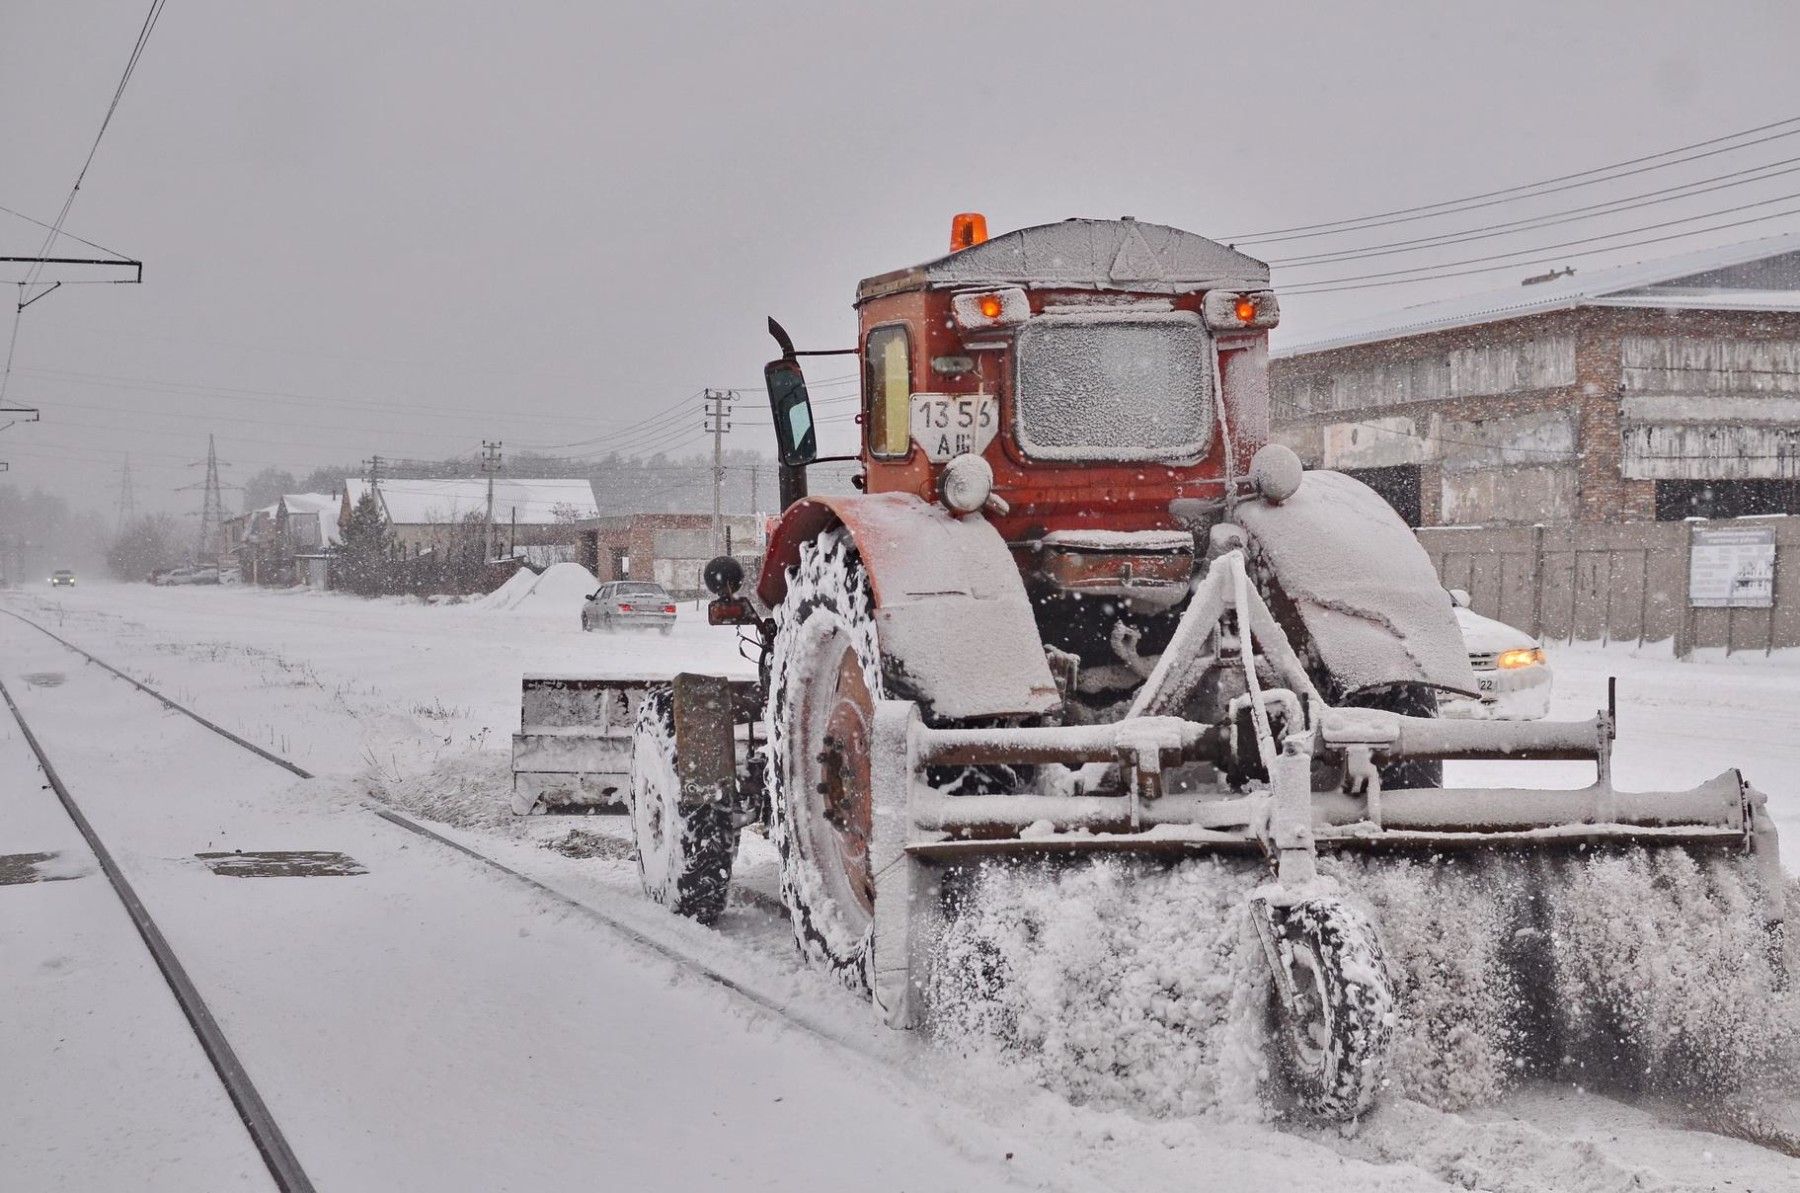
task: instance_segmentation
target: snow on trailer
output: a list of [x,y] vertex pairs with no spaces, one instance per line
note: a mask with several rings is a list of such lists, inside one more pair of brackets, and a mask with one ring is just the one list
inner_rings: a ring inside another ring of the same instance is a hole
[[[779,446],[782,507],[754,585],[728,560],[708,567],[711,623],[742,626],[760,662],[756,682],[644,674],[527,680],[522,783],[538,749],[593,750],[628,807],[646,893],[703,923],[719,915],[740,829],[764,822],[781,858],[781,892],[801,951],[867,995],[895,1028],[932,1020],[932,959],[967,900],[968,874],[1059,858],[1241,855],[1266,878],[1236,902],[1260,960],[1276,1098],[1322,1118],[1354,1118],[1370,1108],[1389,1071],[1406,958],[1388,959],[1368,890],[1407,853],[1470,866],[1638,851],[1684,851],[1739,872],[1750,895],[1722,911],[1758,931],[1776,979],[1789,967],[1774,827],[1762,797],[1733,770],[1688,791],[1622,792],[1611,783],[1614,710],[1577,722],[1502,723],[1439,720],[1438,694],[1479,695],[1449,598],[1413,533],[1371,489],[1335,472],[1304,473],[1291,450],[1268,443],[1267,334],[1280,317],[1265,265],[1198,235],[1133,220],[1071,220],[988,239],[981,216],[956,216],[948,257],[864,281],[858,292],[863,385],[860,493],[809,498],[805,472],[818,451],[799,350],[771,319],[782,355],[764,369]],[[1589,761],[1596,779],[1575,791],[1443,788],[1445,759]],[[1551,908],[1584,880],[1552,862],[1535,869]],[[1511,958],[1528,971],[1536,929],[1521,923]],[[1634,1046],[1628,1021],[1612,1051]]]

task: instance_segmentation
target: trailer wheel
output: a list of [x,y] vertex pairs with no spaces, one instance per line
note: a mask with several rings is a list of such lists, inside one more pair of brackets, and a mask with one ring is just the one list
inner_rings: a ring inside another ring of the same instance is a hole
[[1266,907],[1272,923],[1272,962],[1283,967],[1297,997],[1291,1011],[1276,990],[1272,1005],[1279,1069],[1288,1094],[1299,1109],[1318,1118],[1339,1121],[1357,1118],[1373,1104],[1381,1086],[1393,1032],[1394,1000],[1377,933],[1368,917],[1336,898],[1313,898],[1285,908]]
[[783,603],[776,612],[777,632],[772,654],[767,713],[768,784],[772,799],[771,834],[782,859],[781,891],[801,953],[832,970],[854,990],[867,991],[873,932],[874,877],[868,853],[873,814],[868,747],[875,703],[885,695],[868,578],[849,536],[840,530],[803,545]]
[[629,786],[630,821],[642,885],[647,897],[677,913],[707,925],[715,922],[724,910],[739,835],[730,807],[712,802],[683,810],[679,798],[672,692],[658,687],[642,698],[634,727]]

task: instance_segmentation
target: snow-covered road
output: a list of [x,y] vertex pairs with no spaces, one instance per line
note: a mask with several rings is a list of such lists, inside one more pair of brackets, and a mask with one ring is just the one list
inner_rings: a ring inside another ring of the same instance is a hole
[[[649,663],[741,667],[732,639],[685,609],[675,638],[580,635],[566,615],[244,590],[97,586],[73,592],[0,594],[0,607],[13,607],[322,777],[303,783],[200,730],[10,618],[0,618],[0,680],[7,682],[210,999],[320,1189],[1000,1187],[1416,1190],[1800,1189],[1800,1162],[1570,1089],[1533,1089],[1463,1115],[1393,1104],[1349,1137],[1271,1128],[1246,1109],[1162,1120],[1124,1107],[1073,1106],[1005,1068],[971,1064],[874,1028],[854,1000],[794,963],[778,922],[755,907],[734,910],[720,934],[676,922],[633,896],[629,861],[562,857],[537,845],[570,821],[519,823],[503,813],[506,756],[521,672]],[[1590,714],[1611,670],[1623,676],[1620,775],[1626,785],[1689,783],[1738,763],[1781,809],[1790,866],[1800,855],[1800,735],[1790,731],[1800,666],[1791,661],[1678,664],[1651,651],[1559,650],[1557,716]],[[90,1140],[173,1124],[225,1123],[196,1144],[164,1146],[189,1169],[263,1178],[229,1110],[156,1095],[147,1127],[125,1117],[141,1094],[81,1127],[52,1114],[50,1134],[0,1131],[0,1170],[42,1177],[20,1187],[157,1187],[153,1152],[81,1150]],[[834,1044],[701,983],[598,926],[369,815],[360,800],[371,787],[460,823],[452,833],[575,896],[678,942],[800,1007]],[[167,995],[109,995],[110,1018],[84,1028],[74,1058],[38,1056],[28,1081],[0,1084],[0,1122],[23,1122],[34,1085],[62,1080],[70,1098],[107,1079],[115,1023],[151,1053],[138,1064],[144,1089],[194,1088],[224,1105]],[[94,879],[0,889],[0,982],[21,1006],[58,997],[40,962],[85,911],[46,902],[64,892],[104,904],[105,889]],[[209,874],[192,856],[209,848],[343,850],[369,869],[355,878],[228,879]],[[50,793],[19,786],[18,744],[0,728],[0,853],[62,848]],[[80,967],[84,990],[143,964],[121,914],[118,934]],[[39,1009],[0,1028],[5,1055],[35,1057],[27,1026],[57,1012]],[[71,1150],[119,1181],[69,1180]],[[163,1187],[232,1187],[224,1179],[170,1180]],[[59,686],[27,686],[24,675],[64,672]]]

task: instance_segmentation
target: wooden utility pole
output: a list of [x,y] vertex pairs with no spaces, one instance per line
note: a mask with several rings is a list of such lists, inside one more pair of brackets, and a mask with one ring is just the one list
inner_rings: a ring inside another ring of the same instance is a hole
[[502,444],[498,441],[484,441],[481,467],[487,478],[486,511],[485,561],[492,561],[494,557],[495,539],[495,527],[493,514],[494,496],[494,475],[501,467],[501,450]]
[[737,396],[735,391],[707,389],[703,392],[706,409],[705,429],[713,435],[713,472],[712,481],[713,493],[711,527],[711,553],[716,556],[723,551],[722,516],[722,492],[725,473],[722,458],[722,435],[731,429],[728,420],[731,410],[731,403]]

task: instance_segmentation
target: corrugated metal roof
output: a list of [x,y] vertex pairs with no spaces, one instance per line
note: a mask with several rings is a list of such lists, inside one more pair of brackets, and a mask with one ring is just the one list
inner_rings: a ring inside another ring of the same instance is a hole
[[1695,308],[1712,304],[1721,309],[1793,310],[1800,306],[1800,294],[1789,292],[1716,290],[1717,302],[1709,304],[1705,296],[1684,290],[1666,295],[1632,293],[1697,274],[1800,251],[1800,233],[1708,248],[1652,261],[1635,263],[1530,285],[1523,285],[1387,311],[1327,328],[1275,347],[1272,356],[1287,357],[1591,305],[1677,307]]

